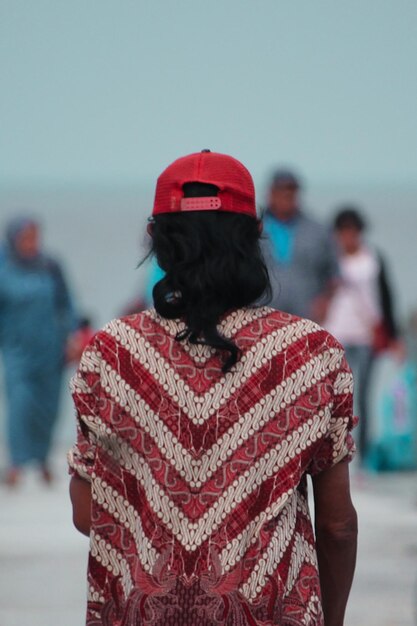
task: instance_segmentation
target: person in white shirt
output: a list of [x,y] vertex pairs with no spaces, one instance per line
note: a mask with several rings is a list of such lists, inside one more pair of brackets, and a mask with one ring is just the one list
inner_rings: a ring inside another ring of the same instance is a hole
[[365,462],[369,446],[369,433],[368,400],[371,375],[375,356],[380,350],[392,348],[397,344],[397,330],[393,313],[391,290],[387,279],[384,262],[379,252],[368,245],[363,237],[366,223],[360,212],[353,207],[343,207],[336,215],[334,222],[334,232],[339,250],[340,282],[328,309],[324,325],[345,347],[346,355],[354,374],[356,410],[360,418],[358,445],[361,462]]

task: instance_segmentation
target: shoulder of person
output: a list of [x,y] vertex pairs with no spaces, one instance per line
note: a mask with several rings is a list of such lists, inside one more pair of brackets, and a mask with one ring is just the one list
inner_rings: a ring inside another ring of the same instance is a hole
[[152,309],[146,309],[136,313],[130,314],[115,318],[106,323],[96,334],[95,337],[98,342],[102,341],[106,336],[111,335],[118,341],[122,341],[130,333],[142,333],[147,321],[152,322],[153,318],[151,314]]
[[5,249],[0,248],[0,270],[4,273],[6,273],[12,271],[16,268],[16,264],[13,259],[9,252]]
[[338,359],[336,356],[336,361],[341,361],[345,353],[344,347],[342,345],[330,332],[316,322],[303,318],[297,318],[305,324],[306,334],[308,337],[308,343],[312,356],[325,353],[338,355]]
[[98,369],[95,371],[99,371],[103,356],[103,354],[106,350],[106,345],[112,344],[112,340],[118,341],[122,340],[119,333],[120,329],[117,324],[118,320],[114,319],[107,323],[100,329],[94,333],[83,350],[80,362],[80,368],[83,369],[87,364],[92,364]]
[[364,246],[364,250],[368,257],[370,259],[378,265],[380,271],[385,270],[386,261],[384,253],[375,245],[371,243],[366,242]]
[[339,352],[344,352],[344,349],[338,340],[324,328],[310,319],[301,317],[268,307],[267,314],[265,318],[268,322],[269,327],[279,329],[287,330],[289,335],[294,336],[294,338],[301,337],[308,337],[308,341],[312,353],[323,352],[330,349]]

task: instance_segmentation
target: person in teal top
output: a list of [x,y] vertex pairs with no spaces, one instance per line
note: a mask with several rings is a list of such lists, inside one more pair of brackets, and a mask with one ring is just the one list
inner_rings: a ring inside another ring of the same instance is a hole
[[65,358],[67,339],[78,323],[65,278],[59,264],[41,252],[40,241],[40,227],[34,219],[20,218],[12,221],[6,231],[6,240],[0,255],[0,350],[2,355],[7,406],[6,423],[10,462],[5,481],[11,486],[17,485],[24,466],[30,462],[37,462],[44,478],[48,482],[52,477],[48,462],[53,429],[58,413],[60,390]]
[[272,287],[272,295],[271,306],[292,314],[322,323],[339,279],[339,272],[336,249],[329,230],[307,215],[300,207],[299,191],[301,186],[299,178],[291,171],[280,169],[273,174],[269,191],[268,205],[264,215],[264,233],[263,250],[269,273]]
[[153,306],[153,299],[152,292],[155,285],[164,277],[165,273],[159,266],[155,258],[151,258],[145,289],[144,295],[144,299],[145,307]]
[[288,266],[292,261],[297,219],[290,219],[287,221],[279,220],[273,216],[270,212],[266,212],[264,219],[264,228],[269,237],[275,254],[277,258],[282,265]]

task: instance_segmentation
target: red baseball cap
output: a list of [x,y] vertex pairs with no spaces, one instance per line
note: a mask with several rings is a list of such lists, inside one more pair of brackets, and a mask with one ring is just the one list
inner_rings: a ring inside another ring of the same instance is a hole
[[[194,153],[177,159],[162,172],[157,181],[153,210],[152,215],[193,211],[216,210],[220,211],[246,214],[256,218],[255,192],[254,185],[251,175],[244,165],[236,159],[228,155],[203,150],[198,153]],[[218,195],[209,197],[184,198],[183,184],[197,182],[214,185],[218,188]]]

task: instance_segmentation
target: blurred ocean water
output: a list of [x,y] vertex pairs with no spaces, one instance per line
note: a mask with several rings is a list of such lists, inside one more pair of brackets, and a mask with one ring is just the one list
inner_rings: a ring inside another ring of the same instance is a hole
[[[97,325],[101,325],[120,311],[129,299],[141,291],[147,268],[135,269],[144,252],[146,219],[150,212],[153,198],[153,188],[144,189],[124,187],[116,188],[95,187],[73,188],[13,188],[0,190],[0,233],[9,218],[22,212],[38,215],[44,226],[45,248],[60,258],[64,264],[76,297],[84,311],[92,314]],[[370,223],[369,239],[386,254],[399,312],[403,318],[413,308],[417,308],[417,283],[415,277],[415,265],[417,261],[417,189],[372,188],[354,189],[348,187],[313,189],[304,196],[304,204],[312,214],[325,223],[330,221],[336,207],[343,202],[353,202],[362,207]]]
[[[92,186],[68,188],[69,187],[23,187],[0,190],[0,233],[10,218],[21,213],[38,216],[44,226],[44,248],[63,262],[75,297],[82,311],[92,316],[95,326],[99,327],[121,312],[128,302],[140,294],[146,280],[146,264],[137,270],[138,261],[146,254],[146,221],[152,206],[153,188]],[[305,195],[303,204],[314,215],[325,223],[329,223],[336,207],[345,202],[354,203],[363,208],[370,225],[369,240],[385,254],[394,290],[397,310],[402,321],[417,307],[417,188],[359,188],[329,186],[310,190]],[[395,366],[382,363],[378,377],[376,388],[384,386]],[[72,413],[67,396],[62,410],[66,414]],[[64,420],[63,433],[73,428]],[[3,412],[0,399],[0,420]]]

